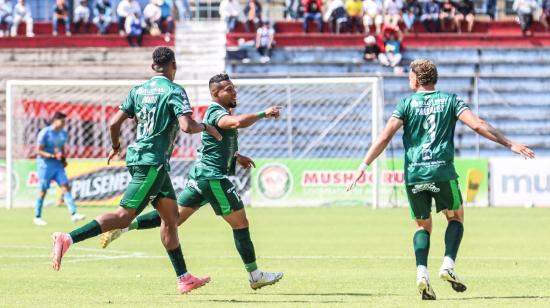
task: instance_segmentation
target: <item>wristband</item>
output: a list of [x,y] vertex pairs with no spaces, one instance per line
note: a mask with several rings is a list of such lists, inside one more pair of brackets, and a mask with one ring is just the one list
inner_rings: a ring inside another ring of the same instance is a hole
[[365,172],[368,167],[368,166],[369,165],[364,162],[362,162],[359,167],[358,170],[358,171]]
[[116,146],[112,145],[112,149],[115,150],[115,151],[120,149],[121,148],[121,144],[119,142],[118,146],[114,147]]
[[264,112],[258,112],[257,115],[260,119],[262,119],[266,117],[266,113]]

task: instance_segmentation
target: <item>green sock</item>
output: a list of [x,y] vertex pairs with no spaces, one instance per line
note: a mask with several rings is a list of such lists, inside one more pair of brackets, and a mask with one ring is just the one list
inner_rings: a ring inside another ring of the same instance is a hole
[[247,271],[250,272],[254,271],[258,268],[256,264],[256,259],[254,247],[250,237],[249,228],[239,229],[233,230],[233,234],[236,247],[241,257]]
[[178,247],[172,250],[167,250],[168,255],[176,273],[177,277],[179,277],[187,273],[187,270],[180,244]]
[[92,221],[81,227],[70,232],[69,235],[71,236],[73,243],[76,243],[101,234],[102,232],[101,228],[99,224],[96,220],[92,220]]
[[457,255],[460,244],[463,236],[464,228],[462,223],[456,220],[451,220],[448,224],[445,235],[445,256],[449,257],[453,260],[455,260]]
[[413,239],[413,243],[416,259],[416,266],[422,265],[427,267],[428,257],[430,245],[430,233],[425,230],[418,230],[414,235]]
[[160,216],[156,210],[139,216],[135,219],[132,222],[129,226],[129,230],[133,230],[138,229],[138,230],[155,228],[160,227],[161,223],[161,219]]

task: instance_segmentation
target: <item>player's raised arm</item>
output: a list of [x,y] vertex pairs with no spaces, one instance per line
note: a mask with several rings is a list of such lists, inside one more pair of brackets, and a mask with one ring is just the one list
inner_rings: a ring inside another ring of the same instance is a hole
[[222,137],[215,127],[204,123],[199,123],[194,120],[191,116],[191,114],[186,114],[178,118],[179,125],[180,129],[186,133],[191,134],[199,133],[205,131],[216,139],[218,140],[222,140]]
[[403,124],[403,120],[397,118],[392,116],[388,121],[386,126],[383,131],[376,139],[369,149],[354,178],[354,181],[347,187],[347,191],[351,191],[359,179],[363,176],[366,169],[384,150],[395,134],[399,130]]
[[109,125],[110,135],[112,146],[112,148],[108,156],[108,160],[107,164],[109,164],[112,159],[121,152],[121,145],[119,140],[120,134],[120,129],[122,125],[125,120],[132,116],[124,111],[119,110],[111,120]]
[[514,143],[503,135],[502,133],[488,123],[477,116],[471,110],[467,109],[459,115],[459,120],[468,126],[478,134],[490,140],[500,144],[508,148],[515,153],[516,153],[527,159],[534,158],[535,156],[534,152],[527,146],[523,144]]
[[218,126],[223,129],[236,129],[249,127],[258,121],[264,118],[279,118],[280,114],[281,107],[277,106],[272,106],[262,112],[254,113],[239,115],[223,115],[218,122]]

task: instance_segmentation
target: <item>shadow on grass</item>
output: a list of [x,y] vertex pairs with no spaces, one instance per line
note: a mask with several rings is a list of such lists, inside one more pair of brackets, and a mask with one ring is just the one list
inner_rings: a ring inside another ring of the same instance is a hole
[[484,300],[505,299],[550,299],[550,296],[480,296],[478,297],[474,297],[454,298],[450,299],[450,298],[445,299],[441,299],[439,300],[451,301],[455,301],[476,300]]
[[336,293],[283,293],[273,294],[271,295],[292,296],[348,296],[369,297],[394,296],[398,296],[398,294],[394,294],[374,293],[370,293],[348,292],[350,293],[342,292],[338,292]]
[[281,301],[273,300],[241,300],[231,299],[225,300],[214,299],[210,300],[193,300],[193,302],[200,302],[223,303],[278,303],[276,304],[292,303],[301,304],[299,303],[307,304],[311,304],[315,303],[319,304],[336,303],[341,304],[345,302],[341,301],[326,301],[304,300],[279,300]]

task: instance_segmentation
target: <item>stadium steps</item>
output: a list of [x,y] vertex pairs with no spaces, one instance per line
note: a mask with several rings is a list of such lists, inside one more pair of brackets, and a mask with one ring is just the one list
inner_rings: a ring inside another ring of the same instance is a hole
[[[187,80],[191,79],[200,80],[208,80],[213,74],[223,72],[225,64],[225,27],[224,23],[216,21],[201,21],[200,23],[194,22],[181,22],[177,24],[176,39],[176,43],[175,47],[178,66],[176,78],[180,80]],[[194,102],[206,103],[210,101],[210,96],[206,82],[204,87],[200,87],[193,94],[189,93],[190,99]]]

